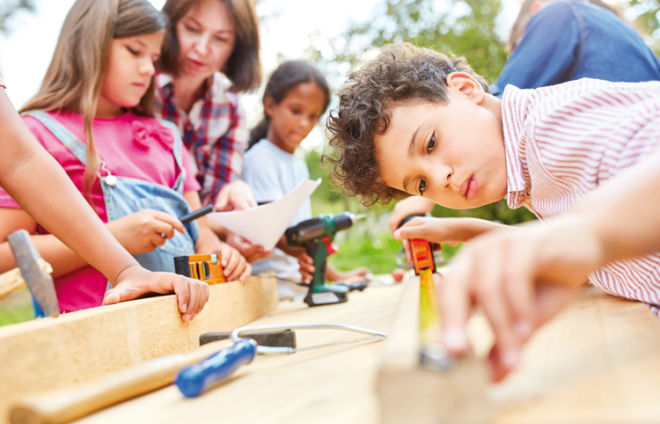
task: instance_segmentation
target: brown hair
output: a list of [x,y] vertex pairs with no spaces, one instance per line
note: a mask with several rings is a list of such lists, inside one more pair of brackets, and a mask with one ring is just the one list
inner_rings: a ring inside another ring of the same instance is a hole
[[[86,150],[86,166],[83,182],[83,193],[88,196],[96,179],[100,161],[93,136],[92,125],[96,112],[98,99],[105,75],[108,59],[108,50],[112,39],[148,34],[164,30],[166,26],[166,21],[163,15],[146,0],[77,0],[67,15],[58,39],[54,54],[39,91],[20,111],[21,113],[32,110],[55,111],[66,110],[83,115]],[[138,105],[130,111],[140,115],[150,115],[154,89],[153,77],[149,89]]]
[[455,72],[464,72],[469,74],[481,84],[485,91],[489,92],[488,84],[482,77],[476,74],[462,57],[447,56],[429,49],[416,47],[408,43],[400,43],[385,47],[377,58],[362,68],[350,74],[346,83],[338,94],[339,106],[330,112],[327,125],[330,136],[330,146],[334,147],[333,157],[324,154],[324,159],[332,162],[331,179],[334,185],[340,187],[345,195],[358,197],[361,203],[368,206],[410,196],[405,192],[389,187],[381,180],[373,136],[385,133],[388,128],[392,107],[398,102],[417,100],[444,104],[448,103],[446,78],[449,74]]
[[[546,1],[544,0],[525,0],[522,4],[518,15],[512,27],[507,45],[507,51],[512,52],[521,41],[527,26],[532,17],[531,7],[534,2],[539,1],[546,3],[553,0]],[[590,3],[608,10],[612,12],[620,18],[625,21],[625,20],[620,10],[613,6],[609,5],[601,0],[578,0],[586,3]]]
[[[223,69],[217,70],[224,73],[232,83],[231,90],[237,92],[248,91],[259,87],[262,77],[259,53],[260,47],[258,20],[254,5],[252,0],[217,0],[225,2],[235,24],[236,30],[236,42],[233,50]],[[202,0],[167,0],[162,10],[169,20],[168,34],[164,44],[159,64],[161,71],[177,76],[180,70],[179,45],[176,29],[178,22],[194,7]]]
[[[315,83],[323,92],[325,96],[325,101],[323,106],[322,115],[327,109],[330,102],[330,91],[326,79],[317,67],[304,61],[289,61],[282,64],[274,71],[269,80],[264,92],[263,99],[272,98],[275,104],[280,104],[287,94],[299,84],[304,83]],[[270,123],[270,118],[264,113],[264,117],[256,127],[251,130],[248,149],[261,140],[266,137]]]

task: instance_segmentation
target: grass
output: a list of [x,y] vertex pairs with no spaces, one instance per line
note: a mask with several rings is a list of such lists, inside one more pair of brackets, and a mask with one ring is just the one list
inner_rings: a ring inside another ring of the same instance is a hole
[[[365,266],[369,268],[376,274],[388,274],[398,267],[396,263],[396,258],[397,254],[402,247],[400,242],[392,238],[389,232],[385,231],[372,238],[364,236],[350,238],[338,243],[339,251],[336,255],[331,256],[330,260],[332,264],[340,270],[347,271],[361,266]],[[442,254],[445,260],[451,259],[461,246],[447,246],[443,245]]]
[[15,293],[0,301],[0,326],[1,326],[28,321],[34,319],[34,310],[33,310],[31,297],[27,288]]

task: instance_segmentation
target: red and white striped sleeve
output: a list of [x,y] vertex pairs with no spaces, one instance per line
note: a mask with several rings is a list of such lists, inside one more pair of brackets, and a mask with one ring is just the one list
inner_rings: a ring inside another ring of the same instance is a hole
[[[525,198],[528,207],[541,218],[550,217],[565,213],[584,195],[660,148],[660,82],[638,84],[611,83],[597,80],[580,80],[535,90],[513,90],[509,97],[514,109],[507,113],[507,104],[503,109],[510,122],[519,121],[518,129],[505,132],[505,142],[508,146],[507,155],[516,156],[520,164],[517,177],[526,180],[516,186],[525,193],[516,195],[518,199]],[[589,276],[593,283],[611,294],[644,302],[660,317],[660,254],[611,263]],[[509,192],[510,206],[515,207],[523,204],[511,205],[515,193]],[[510,140],[516,132],[518,142]]]

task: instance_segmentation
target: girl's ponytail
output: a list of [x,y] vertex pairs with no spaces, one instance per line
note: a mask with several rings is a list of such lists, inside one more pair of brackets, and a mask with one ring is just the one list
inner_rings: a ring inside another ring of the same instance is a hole
[[[322,112],[324,114],[330,104],[330,92],[329,87],[325,78],[318,68],[311,64],[304,61],[289,61],[280,65],[272,74],[265,89],[263,97],[263,101],[268,98],[272,98],[275,104],[279,104],[293,88],[302,83],[314,83],[318,85],[324,93],[325,99],[324,106]],[[267,136],[270,120],[264,111],[264,117],[257,126],[251,130],[248,149]]]
[[268,131],[270,118],[264,114],[264,116],[260,123],[251,130],[250,135],[248,146],[248,151],[252,147],[258,142],[262,139],[266,137]]

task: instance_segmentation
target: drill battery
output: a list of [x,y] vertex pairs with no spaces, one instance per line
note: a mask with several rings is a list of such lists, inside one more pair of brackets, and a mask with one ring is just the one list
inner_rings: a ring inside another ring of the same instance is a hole
[[223,269],[220,261],[221,256],[218,254],[180,256],[174,258],[175,266],[175,273],[205,282],[209,285],[224,283],[226,282],[223,272]]

